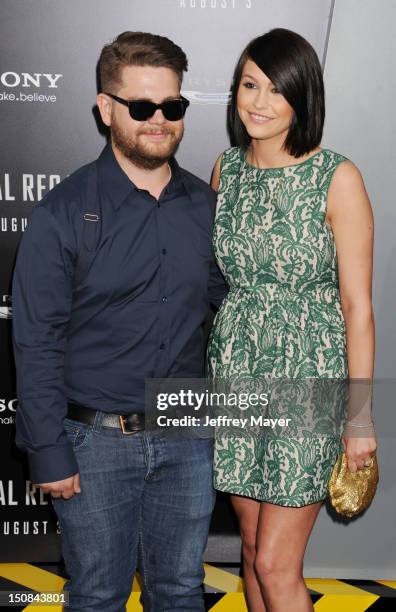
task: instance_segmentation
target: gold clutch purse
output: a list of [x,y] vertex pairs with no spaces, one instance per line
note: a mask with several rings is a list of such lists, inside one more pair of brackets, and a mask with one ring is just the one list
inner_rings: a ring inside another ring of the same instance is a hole
[[331,503],[337,512],[345,516],[350,517],[357,515],[370,505],[374,497],[376,490],[379,477],[378,464],[375,452],[370,465],[354,472],[349,472],[347,464],[347,459],[344,451],[338,458],[333,468],[328,487],[329,495]]

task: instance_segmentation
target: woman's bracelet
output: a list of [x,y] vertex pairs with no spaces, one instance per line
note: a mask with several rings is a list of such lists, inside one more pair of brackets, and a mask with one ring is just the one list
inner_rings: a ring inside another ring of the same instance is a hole
[[366,424],[354,423],[350,422],[346,422],[345,426],[347,427],[348,426],[352,427],[363,428],[367,427],[374,426],[374,422],[372,421],[371,421]]

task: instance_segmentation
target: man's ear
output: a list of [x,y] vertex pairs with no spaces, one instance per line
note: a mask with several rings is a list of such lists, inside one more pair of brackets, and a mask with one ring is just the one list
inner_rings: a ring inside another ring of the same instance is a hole
[[103,93],[99,93],[96,98],[96,100],[100,113],[103,122],[106,126],[111,127],[111,121],[112,101],[110,97]]

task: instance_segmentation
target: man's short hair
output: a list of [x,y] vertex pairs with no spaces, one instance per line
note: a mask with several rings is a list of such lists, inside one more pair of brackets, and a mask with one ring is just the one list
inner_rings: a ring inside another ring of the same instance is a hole
[[173,70],[177,75],[181,85],[183,77],[183,72],[188,70],[188,63],[186,55],[180,47],[166,37],[144,32],[125,31],[116,37],[113,42],[104,46],[99,59],[99,68],[101,91],[113,91],[122,84],[122,69],[126,66],[141,66],[164,67]]

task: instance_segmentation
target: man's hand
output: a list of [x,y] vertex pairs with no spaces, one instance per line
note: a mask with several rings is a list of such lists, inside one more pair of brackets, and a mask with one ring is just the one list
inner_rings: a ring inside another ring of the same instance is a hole
[[35,485],[40,488],[46,493],[50,493],[53,498],[58,498],[62,497],[65,499],[69,499],[76,493],[81,493],[79,472],[72,476],[67,478],[63,480],[47,483],[39,483]]

